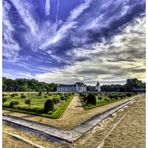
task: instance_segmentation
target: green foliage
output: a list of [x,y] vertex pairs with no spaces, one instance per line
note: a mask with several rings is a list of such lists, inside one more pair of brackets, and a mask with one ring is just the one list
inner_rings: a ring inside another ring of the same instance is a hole
[[71,97],[66,101],[63,102],[65,103],[62,103],[59,107],[51,116],[51,118],[59,118],[65,110],[71,101],[72,99],[72,97]]
[[11,101],[9,105],[10,108],[12,108],[19,104],[19,102],[17,101]]
[[100,100],[101,102],[102,98],[101,96],[100,96],[98,96],[98,100]]
[[3,77],[3,91],[4,91],[8,92],[7,91],[11,92],[20,91],[26,92],[27,91],[35,91],[37,92],[42,90],[51,92],[52,91],[56,91],[56,89],[57,85],[53,83],[49,84],[44,82],[40,82],[36,80],[32,79],[31,80],[29,79],[16,79],[14,80]]
[[89,94],[86,98],[86,102],[87,104],[91,104],[96,105],[96,99],[95,95],[91,94]]
[[22,93],[20,97],[22,98],[26,98],[26,95]]
[[68,100],[66,99],[70,96],[64,95],[63,95],[59,98],[62,100]]
[[56,104],[60,102],[60,98],[53,97],[55,98],[52,99],[54,104]]
[[10,95],[12,96],[10,97],[15,97],[19,94],[16,93],[14,93]]
[[42,91],[40,91],[38,95],[38,96],[42,96]]
[[50,99],[46,101],[44,105],[44,113],[48,113],[50,111],[54,111],[54,105],[53,100],[50,100]]
[[29,106],[31,105],[31,100],[29,99],[27,99],[23,102]]
[[8,99],[9,98],[3,97],[2,100],[3,103],[5,103]]

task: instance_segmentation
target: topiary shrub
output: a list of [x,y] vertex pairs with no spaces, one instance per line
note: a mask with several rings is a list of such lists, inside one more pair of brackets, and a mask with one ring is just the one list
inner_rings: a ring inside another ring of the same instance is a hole
[[44,113],[48,113],[50,111],[54,111],[54,105],[53,100],[48,99],[45,103],[44,106]]
[[31,100],[29,99],[27,99],[23,102],[26,104],[30,107],[31,105]]
[[38,96],[42,96],[42,91],[40,91],[38,95]]
[[103,100],[106,102],[110,102],[110,99],[106,98]]
[[22,98],[26,98],[26,95],[22,93],[20,97]]
[[86,102],[87,104],[91,104],[96,105],[96,99],[95,95],[91,94],[89,94],[86,98]]
[[60,102],[60,99],[58,98],[54,98],[52,99],[54,104],[56,104]]
[[12,108],[19,104],[19,102],[17,101],[11,101],[9,105],[10,108]]
[[61,96],[60,99],[62,100],[66,100],[67,101],[68,96]]
[[98,100],[100,100],[101,102],[102,98],[101,96],[100,96],[98,96]]
[[10,97],[14,97],[18,95],[17,93],[14,93],[10,95],[12,96]]
[[3,103],[5,103],[8,99],[5,97],[2,98]]

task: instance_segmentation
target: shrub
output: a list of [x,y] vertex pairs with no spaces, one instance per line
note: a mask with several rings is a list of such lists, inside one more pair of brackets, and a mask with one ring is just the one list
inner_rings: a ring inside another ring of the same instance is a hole
[[44,105],[44,113],[48,113],[50,111],[54,111],[54,105],[53,100],[47,100]]
[[2,98],[3,103],[5,103],[7,100],[7,98],[5,97]]
[[40,91],[38,95],[38,96],[42,96],[42,91]]
[[25,97],[27,96],[22,93],[20,97],[23,98],[27,98]]
[[96,98],[93,94],[89,94],[86,98],[87,104],[91,104],[96,105]]
[[60,102],[60,99],[58,98],[54,98],[52,99],[54,104],[56,104]]
[[129,97],[133,96],[132,95],[132,93],[127,93],[126,95]]
[[104,100],[105,102],[109,102],[110,100],[106,98]]
[[100,100],[101,102],[102,98],[101,96],[100,96],[98,96],[98,100]]
[[61,96],[60,99],[63,100],[67,100],[68,96]]
[[31,103],[31,100],[29,99],[27,99],[23,102],[26,104],[30,107]]
[[19,104],[19,102],[17,101],[11,101],[9,105],[10,108],[12,108]]
[[18,95],[17,93],[14,93],[10,95],[12,96],[10,97],[14,97]]

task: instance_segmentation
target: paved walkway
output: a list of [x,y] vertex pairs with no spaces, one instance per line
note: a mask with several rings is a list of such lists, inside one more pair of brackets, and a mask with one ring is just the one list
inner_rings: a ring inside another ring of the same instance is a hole
[[[69,142],[73,142],[79,138],[94,127],[103,120],[115,112],[116,112],[121,109],[126,107],[130,104],[136,101],[134,100],[139,97],[134,96],[133,99],[127,102],[117,106],[103,113],[96,116],[84,123],[71,130],[64,130],[60,129],[50,126],[26,120],[14,117],[7,116],[3,116],[3,120],[27,128],[41,132],[44,134],[46,134]],[[78,99],[74,100],[77,101],[77,100]],[[67,112],[69,110],[68,108]]]

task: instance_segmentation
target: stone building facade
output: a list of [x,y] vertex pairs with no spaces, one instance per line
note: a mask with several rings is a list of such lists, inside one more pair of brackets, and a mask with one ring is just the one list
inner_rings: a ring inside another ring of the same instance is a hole
[[72,85],[59,84],[57,88],[57,92],[86,92],[87,91],[87,87],[84,83],[80,82],[78,82]]
[[[86,92],[87,91],[87,87],[84,83],[80,82],[78,82],[72,85],[60,84],[59,84],[57,88],[57,92]],[[96,86],[94,86],[94,90],[98,92],[102,91],[101,90],[100,84],[98,81]]]

